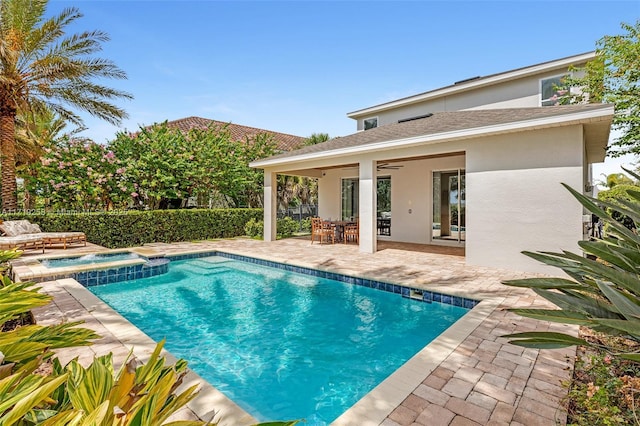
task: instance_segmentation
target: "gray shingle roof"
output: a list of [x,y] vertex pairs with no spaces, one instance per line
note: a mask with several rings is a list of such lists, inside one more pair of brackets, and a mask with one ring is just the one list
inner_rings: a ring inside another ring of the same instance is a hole
[[472,110],[444,112],[436,112],[430,117],[399,123],[395,123],[341,137],[337,137],[326,142],[306,147],[267,158],[260,161],[283,159],[305,154],[328,152],[334,150],[362,146],[377,143],[421,136],[426,136],[449,132],[466,130],[546,118],[558,117],[571,114],[609,108],[610,104],[588,104],[581,105],[523,108]]

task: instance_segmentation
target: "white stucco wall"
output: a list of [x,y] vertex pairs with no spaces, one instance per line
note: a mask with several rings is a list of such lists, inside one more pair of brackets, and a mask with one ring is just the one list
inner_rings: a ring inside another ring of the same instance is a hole
[[371,117],[378,117],[378,126],[395,123],[399,120],[435,112],[481,109],[540,107],[540,80],[555,76],[562,75],[561,71],[555,70],[479,88],[472,90],[440,97],[405,106],[395,108],[391,110],[368,114],[366,117],[357,117],[357,130],[363,130],[363,119]]
[[551,251],[568,250],[579,252],[577,243],[582,237],[582,206],[560,183],[565,183],[580,191],[583,186],[583,138],[581,125],[558,129],[549,129],[518,134],[517,137],[503,136],[479,140],[468,146],[466,159],[467,163],[467,233],[466,260],[468,264],[500,267],[521,270],[559,274],[558,268],[548,268],[519,253],[524,250],[533,251]]

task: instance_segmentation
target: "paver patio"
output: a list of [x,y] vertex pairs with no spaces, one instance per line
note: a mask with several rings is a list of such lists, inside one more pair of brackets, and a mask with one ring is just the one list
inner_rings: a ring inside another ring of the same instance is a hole
[[[503,286],[501,280],[521,278],[532,274],[465,265],[464,257],[436,250],[408,251],[397,245],[388,245],[374,254],[360,254],[356,245],[310,244],[308,240],[290,239],[268,242],[246,239],[234,239],[191,243],[157,244],[144,245],[144,249],[168,254],[204,250],[218,250],[276,261],[372,278],[464,297],[495,300],[495,305],[470,328],[460,341],[452,340],[446,343],[453,349],[442,354],[442,359],[410,377],[410,391],[398,390],[391,383],[368,395],[370,405],[355,406],[350,412],[350,416],[337,419],[336,424],[368,425],[381,424],[385,426],[406,425],[553,425],[566,423],[566,414],[560,402],[567,392],[561,383],[571,377],[576,348],[560,350],[533,350],[510,345],[501,336],[508,333],[538,330],[577,333],[577,328],[522,318],[505,310],[511,307],[542,307],[550,304],[529,290]],[[115,361],[121,363],[132,345],[137,348],[135,354],[144,358],[143,351],[151,350],[149,343],[139,339],[136,330],[129,325],[100,315],[97,310],[92,312],[93,295],[62,280],[41,283],[44,291],[54,296],[54,303],[35,312],[38,323],[54,323],[63,320],[85,320],[85,326],[94,330],[103,337],[92,346],[59,351],[63,362],[78,356],[81,362],[90,363],[93,356],[113,352]],[[205,402],[195,402],[190,405],[197,413],[214,413],[217,393]],[[234,411],[218,413],[223,425],[246,424],[253,419],[245,417],[236,419]],[[14,268],[17,273],[28,273],[28,265]],[[186,410],[181,413],[185,418],[193,417],[193,413]],[[95,246],[76,250],[82,252],[96,250]]]

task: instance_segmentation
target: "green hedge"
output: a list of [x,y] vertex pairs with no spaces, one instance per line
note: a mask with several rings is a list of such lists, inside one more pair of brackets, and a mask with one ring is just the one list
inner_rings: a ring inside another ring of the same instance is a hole
[[187,209],[179,210],[128,211],[124,212],[80,213],[22,213],[2,214],[1,219],[6,220],[25,219],[40,226],[44,232],[74,231],[85,232],[88,241],[109,248],[116,248],[136,246],[154,242],[175,242],[235,237],[245,235],[245,225],[250,219],[261,220],[263,216],[263,209]]
[[[299,225],[297,222],[290,217],[285,217],[281,219],[277,219],[277,238],[288,238],[298,231]],[[246,235],[253,238],[263,238],[264,234],[264,221],[260,220],[251,219],[246,224],[244,228]]]

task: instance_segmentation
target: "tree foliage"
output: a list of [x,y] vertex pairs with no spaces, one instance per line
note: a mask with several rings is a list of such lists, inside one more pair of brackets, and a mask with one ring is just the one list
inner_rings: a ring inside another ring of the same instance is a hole
[[568,78],[566,84],[573,87],[582,87],[582,91],[571,97],[570,102],[583,101],[594,103],[602,102],[615,104],[615,113],[613,121],[613,129],[621,132],[621,136],[608,148],[608,156],[617,157],[627,154],[640,154],[640,19],[633,24],[622,23],[621,27],[624,33],[619,35],[605,36],[597,41],[596,52],[596,59],[590,62],[583,68],[578,70],[584,71],[581,77]]
[[68,35],[66,30],[83,15],[75,8],[67,8],[58,15],[45,20],[45,14],[48,0],[0,0],[0,139],[2,151],[2,201],[4,209],[15,209],[17,205],[15,162],[15,120],[18,113],[22,113],[25,119],[48,110],[81,127],[83,121],[71,108],[83,111],[112,123],[117,123],[127,116],[123,109],[115,105],[113,101],[131,98],[129,94],[100,84],[98,79],[123,79],[127,76],[111,61],[94,56],[102,49],[102,44],[109,40],[108,34],[100,31],[89,31]]
[[218,195],[223,197],[227,203],[233,207],[252,207],[261,205],[262,173],[248,167],[248,162],[271,155],[275,152],[275,143],[272,136],[267,134],[259,134],[241,141],[234,141],[227,126],[216,126],[206,129],[192,129],[187,133],[168,127],[165,122],[148,128],[141,128],[137,134],[120,133],[110,146],[118,159],[127,164],[127,175],[137,188],[139,196],[150,209],[160,208],[166,200],[196,197],[203,203]]

